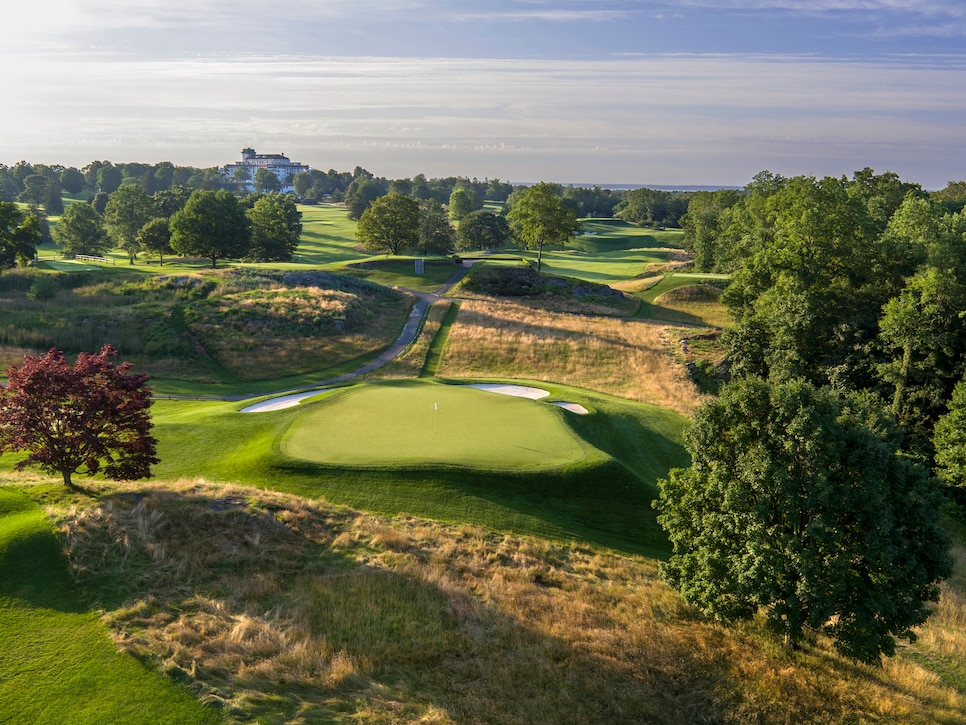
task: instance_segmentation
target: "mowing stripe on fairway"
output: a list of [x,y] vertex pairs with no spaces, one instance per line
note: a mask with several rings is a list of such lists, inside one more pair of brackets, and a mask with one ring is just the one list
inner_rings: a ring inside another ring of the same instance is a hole
[[358,385],[312,404],[293,423],[282,442],[282,451],[292,457],[327,464],[392,466],[431,463],[504,470],[519,469],[534,470],[553,468],[584,460],[588,449],[554,408],[515,397],[495,395],[466,386],[443,385],[409,380]]

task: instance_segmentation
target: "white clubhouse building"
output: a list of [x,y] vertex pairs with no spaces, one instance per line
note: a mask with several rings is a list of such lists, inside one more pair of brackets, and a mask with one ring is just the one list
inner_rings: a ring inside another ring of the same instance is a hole
[[[222,170],[226,178],[245,186],[248,191],[254,191],[256,173],[258,169],[266,169],[274,174],[281,184],[281,192],[290,193],[294,191],[292,179],[296,173],[309,171],[310,167],[304,164],[293,162],[283,154],[257,154],[252,148],[244,148],[242,152],[242,161],[228,164]],[[238,172],[239,168],[247,171],[247,178],[244,172]]]

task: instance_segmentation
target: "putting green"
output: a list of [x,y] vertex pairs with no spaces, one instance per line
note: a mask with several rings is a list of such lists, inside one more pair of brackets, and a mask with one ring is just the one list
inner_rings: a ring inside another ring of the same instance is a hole
[[394,381],[357,385],[311,404],[293,423],[282,440],[281,451],[290,456],[314,462],[343,465],[390,465],[443,464],[505,470],[554,468],[583,460],[590,450],[567,425],[560,410],[546,403],[483,391],[464,386],[441,385],[414,381]]

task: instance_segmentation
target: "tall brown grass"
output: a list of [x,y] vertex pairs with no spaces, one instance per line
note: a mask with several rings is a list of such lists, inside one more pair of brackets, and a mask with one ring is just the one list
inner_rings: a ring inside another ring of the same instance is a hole
[[[98,599],[119,646],[190,685],[203,700],[221,706],[228,722],[503,723],[836,723],[841,722],[966,723],[966,686],[955,676],[964,659],[963,549],[957,549],[958,574],[945,588],[938,614],[922,630],[921,641],[878,669],[843,661],[821,640],[807,641],[802,651],[788,654],[756,622],[727,628],[702,619],[657,577],[656,562],[589,547],[518,538],[476,528],[412,519],[383,518],[278,494],[193,481],[123,491],[104,485],[98,503],[50,511],[59,520],[72,564],[86,593]],[[930,644],[934,636],[948,639],[948,658]]]
[[550,381],[587,388],[630,399],[658,405],[689,415],[703,398],[687,377],[686,369],[674,357],[676,338],[670,326],[640,321],[552,313],[509,302],[489,302],[466,300],[451,331],[439,374],[448,377],[500,377],[513,369],[515,377]]

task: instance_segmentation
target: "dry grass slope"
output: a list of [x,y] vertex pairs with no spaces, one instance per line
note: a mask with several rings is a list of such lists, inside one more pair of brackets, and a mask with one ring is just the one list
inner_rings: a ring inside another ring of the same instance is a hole
[[[506,723],[966,722],[966,689],[937,675],[914,656],[903,655],[879,669],[853,665],[835,656],[825,642],[809,642],[803,651],[789,656],[754,623],[738,628],[719,627],[698,617],[658,578],[655,561],[580,546],[521,539],[474,528],[412,519],[385,519],[284,495],[194,481],[126,490],[105,488],[99,505],[51,511],[60,521],[72,564],[87,592],[108,597],[99,602],[120,646],[189,684],[205,702],[220,704],[228,722]],[[949,638],[950,655],[962,662],[964,606],[961,569],[945,591],[939,613],[923,630],[920,647],[928,658],[933,636]]]
[[466,300],[451,331],[439,373],[443,377],[500,377],[513,369],[515,377],[564,383],[668,408],[689,415],[701,401],[701,396],[687,377],[684,366],[676,362],[672,354],[675,338],[669,326],[647,322],[552,313],[509,302],[490,302]]

